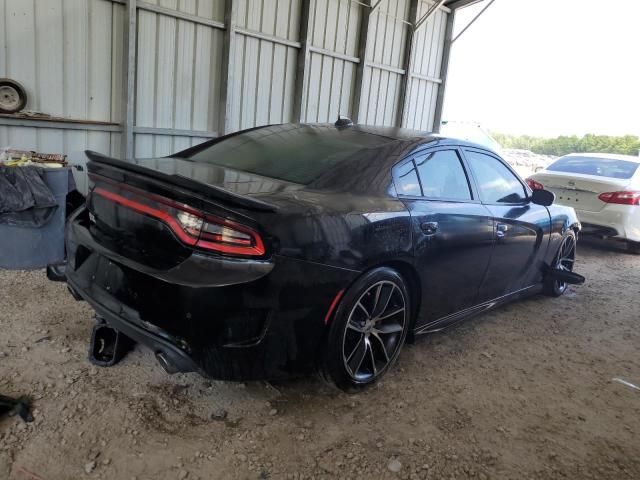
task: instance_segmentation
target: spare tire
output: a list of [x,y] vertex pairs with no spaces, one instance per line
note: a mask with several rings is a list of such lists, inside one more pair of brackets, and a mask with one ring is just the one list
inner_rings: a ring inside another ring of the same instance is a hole
[[20,111],[25,108],[27,101],[27,95],[24,87],[16,81],[6,78],[0,78],[0,113],[15,113]]

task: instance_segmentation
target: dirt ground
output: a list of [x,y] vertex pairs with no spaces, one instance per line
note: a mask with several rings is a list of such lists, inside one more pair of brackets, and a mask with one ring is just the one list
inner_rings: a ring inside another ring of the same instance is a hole
[[277,384],[211,382],[193,374],[168,376],[160,369],[150,352],[137,348],[120,365],[104,370],[91,366],[86,358],[92,318],[91,309],[68,296],[63,284],[48,283],[43,272],[0,272],[0,394],[33,396],[35,421],[27,425],[13,417],[0,421],[0,480],[149,479],[381,478],[640,479],[640,392],[613,380],[619,378],[640,386],[640,257],[627,254],[622,246],[580,241],[577,270],[587,276],[588,284],[571,288],[563,298],[554,299],[538,296],[478,317],[444,333],[426,337],[405,348],[394,371],[372,390],[352,397],[330,389],[314,377]]

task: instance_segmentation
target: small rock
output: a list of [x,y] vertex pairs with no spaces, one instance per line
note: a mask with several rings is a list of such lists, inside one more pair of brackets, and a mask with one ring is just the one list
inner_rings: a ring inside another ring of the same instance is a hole
[[95,468],[96,467],[96,463],[95,461],[91,461],[87,463],[86,463],[84,467],[85,472],[86,474],[90,474]]
[[400,461],[396,459],[391,459],[388,464],[388,468],[391,472],[396,473],[400,472],[402,465]]
[[278,410],[274,408],[269,411],[269,415],[273,416],[277,415],[278,411]]
[[189,474],[189,472],[185,470],[181,470],[178,475],[178,479],[181,480],[183,480],[187,478]]
[[69,347],[65,347],[65,348],[60,349],[61,353],[66,353],[70,352],[71,349]]
[[211,419],[221,421],[226,419],[228,414],[228,413],[225,409],[221,408],[216,408],[211,414]]

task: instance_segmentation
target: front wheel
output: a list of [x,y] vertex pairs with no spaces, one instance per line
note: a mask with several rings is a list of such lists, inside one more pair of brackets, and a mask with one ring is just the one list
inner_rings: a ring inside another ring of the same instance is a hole
[[392,367],[398,356],[406,337],[409,326],[410,313],[409,294],[403,279],[397,272],[389,268],[381,267],[367,272],[354,283],[345,294],[337,309],[329,331],[322,367],[324,376],[341,389],[348,392],[358,391],[374,383]]
[[[553,268],[568,271],[572,271],[574,266],[576,250],[576,234],[572,231],[570,231],[564,236],[554,260]],[[544,293],[553,297],[559,297],[567,290],[568,283],[550,278],[544,280]]]

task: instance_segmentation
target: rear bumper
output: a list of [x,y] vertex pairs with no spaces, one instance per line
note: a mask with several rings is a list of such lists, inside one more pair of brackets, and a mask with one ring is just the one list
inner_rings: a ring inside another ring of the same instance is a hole
[[575,209],[578,217],[584,228],[584,234],[592,233],[600,235],[614,236],[633,241],[640,241],[640,206],[631,206],[608,204],[599,212],[592,212]]
[[190,356],[173,343],[140,327],[120,316],[103,305],[94,300],[88,293],[82,290],[71,280],[67,279],[68,286],[72,290],[72,294],[87,301],[101,318],[111,327],[121,332],[138,343],[145,346],[151,350],[157,355],[162,354],[176,371],[185,373],[190,372],[197,372],[206,377],[206,374]]
[[[256,266],[250,261],[245,262],[245,269],[238,268],[237,261],[219,257],[206,258],[199,266],[200,274],[180,277],[191,278],[189,282],[172,281],[166,272],[150,271],[106,249],[93,239],[85,224],[74,215],[67,229],[68,263],[66,269],[67,282],[74,294],[87,301],[108,324],[165,358],[175,371],[196,372],[208,377],[224,380],[252,380],[281,377],[313,370],[325,335],[324,316],[336,293],[347,286],[360,272],[353,271],[277,256],[270,259],[267,272],[261,275],[265,260]],[[188,259],[173,270],[172,274],[190,264]]]

